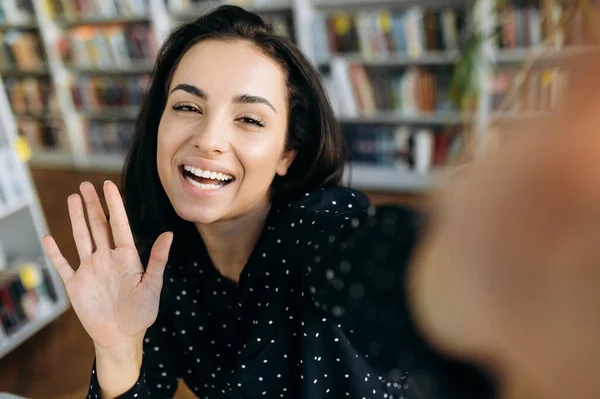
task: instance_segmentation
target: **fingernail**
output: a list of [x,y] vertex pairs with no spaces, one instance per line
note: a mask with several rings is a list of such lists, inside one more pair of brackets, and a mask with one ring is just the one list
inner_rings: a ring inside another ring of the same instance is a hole
[[110,182],[110,180],[105,180],[104,183],[104,185]]

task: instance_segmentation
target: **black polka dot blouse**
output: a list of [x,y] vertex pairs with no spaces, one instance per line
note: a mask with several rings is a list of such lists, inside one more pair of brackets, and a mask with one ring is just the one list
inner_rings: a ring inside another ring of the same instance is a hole
[[[181,378],[199,398],[253,399],[264,398],[317,398],[460,399],[493,397],[492,382],[475,369],[443,358],[430,349],[415,329],[406,306],[404,281],[405,267],[418,238],[420,222],[415,212],[403,207],[389,206],[371,207],[365,195],[346,188],[334,187],[319,190],[294,203],[273,207],[261,236],[237,284],[223,278],[213,266],[199,236],[176,237],[167,268],[158,319],[145,335],[143,364],[138,382],[120,398],[172,398]],[[94,367],[88,398],[100,398],[100,393]]]

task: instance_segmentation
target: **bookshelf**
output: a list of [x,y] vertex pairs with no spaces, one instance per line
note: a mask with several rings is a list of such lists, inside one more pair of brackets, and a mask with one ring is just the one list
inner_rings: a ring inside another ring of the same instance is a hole
[[[0,326],[0,358],[62,313],[69,306],[61,284],[43,253],[40,238],[47,228],[26,167],[12,151],[1,151],[15,146],[21,136],[26,137],[33,150],[30,165],[116,172],[122,168],[131,124],[135,121],[157,49],[173,27],[223,3],[238,4],[264,16],[291,37],[319,70],[350,147],[352,155],[343,182],[361,190],[409,192],[425,192],[446,167],[448,158],[461,142],[458,132],[463,122],[474,119],[483,144],[487,125],[542,119],[559,96],[563,81],[560,67],[595,49],[572,27],[547,46],[535,65],[540,70],[528,77],[529,94],[503,113],[494,110],[506,95],[515,67],[524,63],[534,47],[539,46],[545,35],[539,21],[556,25],[565,1],[551,0],[550,17],[543,15],[549,9],[513,7],[500,17],[494,10],[495,0],[249,0],[228,1],[158,0],[86,0],[32,0],[33,10],[22,10],[13,2],[0,2],[0,42],[6,49],[6,35],[19,38],[26,47],[39,40],[35,57],[22,57],[12,64],[0,63],[0,162],[12,159],[24,196],[0,208],[0,239],[16,270],[24,261],[40,265],[46,283],[54,294],[52,304],[41,316],[10,332]],[[481,67],[476,77],[482,90],[475,115],[468,115],[443,100],[447,95],[448,76],[458,57],[461,26],[469,19],[467,10],[480,31],[491,34],[499,18],[510,18],[498,34],[499,40],[485,42],[480,57],[491,62]],[[127,57],[100,59],[87,52],[91,36],[135,41],[138,51],[125,50]],[[128,102],[120,102],[102,95],[103,85],[127,90]],[[392,98],[404,99],[398,105],[376,87],[375,80],[380,87],[392,87]],[[431,18],[439,21],[438,36],[428,36]],[[25,98],[27,103],[44,103],[44,107],[18,107]],[[419,101],[406,97],[405,91],[421,93]],[[0,194],[5,174],[0,164]],[[328,31],[333,26],[344,32]]]
[[0,257],[0,359],[54,320],[70,306],[61,281],[44,252],[41,240],[42,235],[48,231],[41,207],[25,161],[26,153],[16,150],[22,142],[18,139],[16,122],[12,114],[2,78],[0,80],[0,245],[2,249]]
[[[56,92],[57,111],[53,116],[17,113],[20,119],[60,120],[64,127],[57,129],[59,148],[45,149],[36,147],[31,160],[32,165],[113,171],[120,170],[128,140],[122,137],[121,148],[92,136],[103,129],[121,137],[137,116],[140,103],[110,103],[98,93],[97,87],[116,85],[127,86],[137,94],[152,69],[153,53],[141,58],[134,54],[118,63],[92,59],[85,51],[90,35],[100,34],[106,37],[143,38],[154,51],[173,27],[221,4],[237,4],[262,15],[287,33],[319,69],[343,129],[354,130],[360,125],[366,134],[380,127],[407,126],[419,131],[427,128],[431,132],[459,132],[465,121],[476,120],[476,131],[482,135],[488,122],[506,123],[544,116],[544,110],[531,109],[499,114],[492,112],[500,95],[494,87],[495,70],[520,66],[543,37],[543,7],[510,10],[513,30],[498,33],[501,40],[486,44],[482,51],[482,58],[488,58],[493,65],[481,68],[477,78],[483,91],[475,115],[464,114],[446,101],[450,75],[459,55],[459,42],[462,28],[470,21],[489,34],[502,15],[497,15],[493,7],[496,0],[240,0],[116,0],[111,2],[62,0],[33,0],[35,14],[29,18],[22,16],[0,26],[0,31],[13,27],[29,31],[39,31],[47,60],[43,67],[28,73],[15,68],[1,70],[4,77],[46,77],[52,81]],[[377,167],[377,161],[352,163],[353,177],[346,180],[356,188],[392,191],[421,191],[433,179],[425,172],[414,173],[415,155]],[[585,44],[565,37],[562,44],[549,46],[537,63],[537,67],[551,67],[568,62],[591,49]],[[382,99],[384,95],[405,98],[407,90],[429,98],[424,104],[398,106]],[[565,1],[551,0],[553,13],[551,19],[555,24]],[[449,147],[440,149],[434,136],[432,151],[444,151],[446,161],[453,158]],[[522,31],[525,18],[533,18],[527,36]],[[350,34],[337,35],[333,27],[350,30]],[[436,22],[436,37],[430,37],[431,21]],[[444,166],[443,162],[430,167],[431,175]],[[395,86],[394,93],[380,91],[387,86]],[[425,154],[426,159],[440,159],[436,154]],[[93,99],[94,106],[83,100],[86,96]]]

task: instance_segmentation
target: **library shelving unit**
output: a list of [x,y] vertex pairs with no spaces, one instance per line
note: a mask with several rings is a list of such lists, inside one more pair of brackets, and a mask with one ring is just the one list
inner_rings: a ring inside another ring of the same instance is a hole
[[[132,26],[147,26],[157,47],[172,28],[221,4],[238,4],[263,16],[294,41],[322,72],[332,103],[339,105],[337,91],[350,90],[350,97],[356,96],[347,72],[356,66],[383,71],[404,71],[418,67],[449,70],[456,59],[457,48],[425,51],[417,55],[399,51],[387,51],[385,57],[368,55],[359,48],[343,53],[318,49],[319,43],[327,40],[326,18],[342,13],[355,14],[364,12],[391,11],[402,13],[425,7],[440,9],[447,6],[466,10],[470,2],[466,0],[419,1],[415,0],[270,0],[204,1],[174,0],[121,0],[109,3],[96,0],[89,0],[84,3],[66,0],[34,0],[35,22],[41,32],[44,49],[48,59],[47,68],[56,89],[58,114],[64,122],[65,151],[34,151],[31,165],[119,171],[122,167],[127,141],[127,136],[137,115],[139,104],[105,103],[99,88],[117,86],[133,87],[137,98],[144,88],[144,75],[151,72],[153,57],[146,57],[141,63],[138,59],[115,63],[81,56],[92,43],[88,39],[95,32],[106,30],[106,43],[112,43],[109,35],[118,35]],[[465,117],[452,108],[437,110],[429,104],[431,112],[402,112],[392,108],[366,113],[358,111],[350,113],[335,109],[344,130],[364,132],[385,127],[388,145],[394,134],[394,127],[410,126],[419,133],[416,141],[421,153],[434,142],[438,129],[459,126]],[[427,188],[433,174],[428,171],[432,156],[425,151],[425,160],[417,161],[418,167],[397,161],[398,156],[392,154],[387,166],[378,165],[377,159],[364,162],[352,159],[347,170],[346,182],[356,188],[392,191],[412,191]],[[124,35],[127,41],[133,34],[139,42],[140,33],[127,31]],[[378,145],[376,137],[371,143],[354,143],[359,147]],[[377,34],[377,22],[373,22],[372,30],[371,35]],[[412,133],[404,135],[407,147]],[[96,49],[107,51],[101,42]],[[417,71],[411,80],[419,78]],[[87,9],[77,8],[86,3]],[[398,148],[397,153],[407,150]]]
[[47,258],[43,249],[41,238],[48,231],[46,223],[25,159],[27,151],[18,151],[20,143],[18,138],[16,122],[10,108],[2,78],[0,78],[0,163],[0,245],[2,249],[0,257],[0,359],[55,319],[70,306],[62,282]]
[[[0,149],[6,149],[8,159],[14,162],[14,175],[21,184],[21,197],[11,204],[0,208],[0,246],[14,265],[39,264],[52,299],[43,316],[12,332],[0,328],[0,357],[32,335],[67,308],[68,303],[60,281],[43,254],[40,237],[46,230],[45,222],[26,167],[13,149],[26,134],[16,124],[14,117],[61,121],[64,132],[60,150],[35,147],[30,163],[39,166],[118,171],[122,168],[124,155],[157,48],[176,25],[224,3],[241,5],[264,16],[291,38],[321,72],[323,81],[352,151],[344,182],[358,189],[383,191],[414,192],[425,191],[444,168],[458,140],[451,133],[460,129],[465,121],[476,121],[476,131],[485,143],[486,124],[542,117],[559,95],[564,81],[557,64],[590,50],[573,34],[561,34],[551,44],[544,42],[545,51],[538,61],[538,69],[527,79],[527,98],[504,112],[494,111],[507,93],[515,72],[510,69],[523,63],[534,47],[541,45],[548,30],[558,23],[565,0],[540,0],[540,6],[509,7],[500,17],[495,10],[495,0],[248,0],[226,1],[162,0],[33,0],[33,18],[13,18],[0,26],[4,46],[8,32],[36,32],[41,39],[43,63],[22,68],[0,65]],[[501,27],[498,39],[487,41],[481,50],[482,66],[475,76],[481,88],[476,115],[466,115],[445,101],[449,76],[460,52],[461,25],[468,19],[483,33],[491,34],[500,18],[510,22]],[[48,78],[54,94],[52,112],[20,114],[8,102],[4,80],[15,78]],[[118,57],[110,51],[111,46],[125,46],[124,57]],[[126,90],[125,94],[114,97],[104,95],[107,87],[113,90]],[[7,174],[0,164],[0,184]],[[111,58],[98,57],[96,53],[111,54]]]
[[[524,11],[517,7],[500,16],[495,11],[496,0],[187,0],[119,0],[108,2],[97,0],[33,0],[36,20],[19,23],[26,29],[39,29],[47,59],[46,67],[36,74],[49,74],[57,94],[58,117],[64,122],[65,151],[34,151],[31,164],[117,171],[121,169],[130,134],[153,62],[153,52],[175,26],[224,3],[237,4],[262,15],[287,33],[318,68],[350,146],[351,156],[345,182],[359,189],[407,192],[425,190],[438,173],[444,170],[461,144],[460,132],[467,122],[475,122],[475,131],[483,135],[487,122],[508,122],[541,114],[536,108],[501,114],[493,112],[503,91],[498,89],[503,70],[523,63],[533,48],[540,45],[549,23],[556,24],[566,0],[537,0],[539,5],[529,2]],[[507,16],[512,19],[512,30],[498,34],[503,40],[488,41],[482,48],[481,58],[489,60],[490,66],[482,66],[477,73],[481,88],[475,115],[468,115],[446,100],[453,69],[459,55],[463,28],[469,23],[490,34],[496,23]],[[538,62],[550,67],[587,50],[575,42],[564,41],[560,46],[550,46]],[[112,56],[112,61],[88,54],[90,46],[101,53],[122,39],[137,43],[145,55],[131,54],[124,60]],[[132,101],[123,103],[102,95],[102,87],[121,88]],[[98,33],[106,39],[92,43],[90,38]]]

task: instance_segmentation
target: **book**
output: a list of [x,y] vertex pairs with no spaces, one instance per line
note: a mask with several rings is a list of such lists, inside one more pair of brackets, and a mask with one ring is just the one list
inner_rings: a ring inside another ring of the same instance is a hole
[[459,8],[445,7],[433,10],[424,8],[420,6],[411,6],[404,10],[367,9],[354,12],[334,12],[324,15],[317,16],[313,22],[314,34],[314,44],[318,60],[325,60],[333,55],[354,54],[359,54],[366,58],[380,58],[395,54],[418,58],[427,52],[440,51],[454,51],[458,49],[458,39],[465,22],[465,11]]
[[47,274],[38,262],[21,262],[8,269],[0,272],[0,322],[5,333],[9,337],[30,322],[48,316],[54,307],[55,300],[50,289],[51,285]]
[[455,129],[446,128],[440,129],[435,129],[402,125],[367,125],[355,124],[342,127],[349,150],[349,161],[354,164],[360,164],[373,165],[384,168],[400,168],[418,173],[425,174],[448,164],[453,159],[454,153],[459,150],[454,143],[460,140],[461,134]]
[[458,105],[450,101],[449,90],[451,78],[450,72],[433,71],[426,68],[413,66],[402,69],[389,69],[371,68],[359,63],[350,62],[342,58],[332,59],[330,70],[330,77],[325,85],[328,91],[328,96],[336,106],[337,115],[345,117],[371,116],[380,111],[393,112],[405,116],[418,116],[423,114],[441,112],[459,112]]

